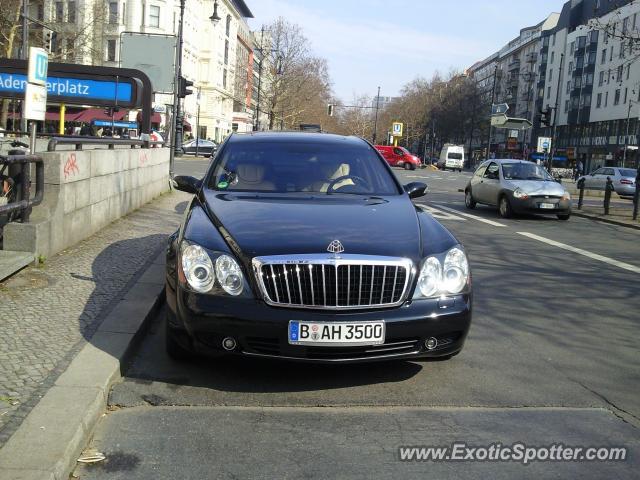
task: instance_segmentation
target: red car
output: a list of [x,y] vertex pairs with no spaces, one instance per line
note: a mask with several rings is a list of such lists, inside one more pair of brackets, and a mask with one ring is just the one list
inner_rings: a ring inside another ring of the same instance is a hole
[[391,167],[403,167],[407,170],[414,170],[421,165],[421,160],[416,156],[410,153],[406,148],[402,147],[375,145],[375,147],[382,155]]

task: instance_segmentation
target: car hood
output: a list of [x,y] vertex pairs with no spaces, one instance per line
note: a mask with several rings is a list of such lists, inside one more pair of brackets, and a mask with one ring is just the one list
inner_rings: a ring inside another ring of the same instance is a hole
[[513,190],[519,188],[529,195],[548,195],[561,196],[565,194],[565,189],[561,184],[554,181],[544,181],[522,180],[511,180],[504,183]]
[[266,255],[324,253],[332,240],[338,240],[344,245],[345,253],[402,257],[410,258],[416,261],[420,258],[420,229],[415,208],[407,196],[379,197],[365,197],[349,195],[327,195],[228,193],[209,191],[204,193],[209,214],[223,236],[246,259]]

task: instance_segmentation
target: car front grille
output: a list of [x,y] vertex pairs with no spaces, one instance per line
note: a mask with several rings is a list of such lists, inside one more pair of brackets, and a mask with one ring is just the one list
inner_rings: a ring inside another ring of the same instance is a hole
[[405,299],[413,273],[413,265],[411,261],[403,258],[350,255],[335,257],[324,255],[302,255],[297,257],[282,256],[258,257],[253,261],[255,274],[265,300],[269,305],[297,308],[336,309],[379,308],[400,305]]

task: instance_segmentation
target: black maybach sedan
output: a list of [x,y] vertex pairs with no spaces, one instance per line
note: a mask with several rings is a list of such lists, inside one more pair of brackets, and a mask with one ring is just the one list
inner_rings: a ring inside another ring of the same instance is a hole
[[222,145],[203,180],[182,176],[174,177],[175,188],[194,194],[179,231],[170,237],[167,256],[166,287],[167,307],[166,344],[169,355],[179,360],[194,353],[216,355],[230,354],[318,362],[347,362],[453,356],[461,350],[470,326],[472,307],[471,276],[465,251],[454,236],[432,217],[409,199],[424,196],[428,187],[422,183],[399,184],[389,166],[372,145],[359,138],[317,133],[274,132],[230,136]]

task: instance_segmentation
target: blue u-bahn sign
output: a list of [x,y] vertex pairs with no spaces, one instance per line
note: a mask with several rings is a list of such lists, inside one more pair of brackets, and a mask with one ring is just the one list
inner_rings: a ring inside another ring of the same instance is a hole
[[[132,99],[132,87],[130,83],[123,82],[92,80],[79,78],[63,77],[56,77],[48,76],[46,80],[47,93],[49,97],[58,96],[86,100],[85,104],[93,100],[97,100],[122,103],[129,103]],[[0,71],[0,92],[5,92],[19,95],[23,95],[26,88],[27,80],[27,76],[22,74],[4,73]]]

